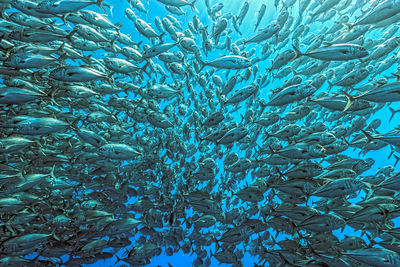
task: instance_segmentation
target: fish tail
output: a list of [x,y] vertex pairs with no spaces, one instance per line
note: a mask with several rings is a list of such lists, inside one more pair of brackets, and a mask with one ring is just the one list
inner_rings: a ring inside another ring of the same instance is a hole
[[190,5],[193,11],[196,11],[194,12],[199,13],[199,11],[195,6],[195,4],[197,0],[194,0],[194,1],[190,3]]
[[298,75],[298,72],[295,70],[290,66],[289,67],[291,71],[294,75]]
[[149,77],[151,77],[149,73],[147,71],[147,67],[149,64],[149,62],[147,62],[141,69],[141,71],[146,73]]
[[355,25],[350,23],[344,22],[341,23],[348,28],[347,29],[348,32],[351,31],[354,26]]
[[[215,253],[214,254],[218,251],[220,247],[219,246],[219,239],[218,241],[216,237],[215,240]],[[211,258],[213,255],[211,251],[211,253]]]
[[116,35],[113,39],[114,40],[111,40],[110,44],[113,50],[114,48],[115,50],[115,43],[117,40],[119,36],[120,35]]
[[398,82],[400,79],[400,75],[396,73],[390,73],[396,78],[396,82]]
[[158,37],[160,41],[160,43],[163,43],[162,37],[167,33],[163,32],[158,36]]
[[76,33],[76,29],[74,29],[68,33],[65,37],[66,39],[72,43],[73,43],[72,38],[72,36]]
[[111,6],[104,2],[104,0],[97,0],[96,5],[100,7],[98,8],[101,8],[105,13],[106,11],[104,6],[106,6],[110,9],[110,13],[112,17],[112,12],[113,6]]
[[60,19],[63,21],[64,25],[67,25],[67,18],[70,14],[71,13],[67,13],[62,15],[61,14]]
[[356,98],[356,97],[353,96],[344,91],[341,92],[346,96],[347,100],[347,103],[343,111],[347,111],[351,106],[354,102]]
[[49,175],[55,180],[56,180],[55,173],[54,173],[56,165],[53,165],[52,169]]
[[362,129],[361,130],[366,137],[368,138],[369,142],[372,142],[375,138],[369,133]]
[[113,86],[115,80],[114,79],[114,72],[112,72],[108,74],[105,78],[110,85]]
[[379,243],[375,241],[373,237],[366,233],[365,234],[370,243],[369,246],[371,247],[378,244]]
[[328,81],[327,80],[328,86],[328,92],[330,92],[330,91],[334,85],[332,82]]
[[392,109],[394,108],[389,107],[390,113],[391,111],[391,115],[389,121],[390,123],[396,113],[400,112],[400,109],[396,110]]
[[47,98],[48,97],[50,98],[50,102],[57,106],[61,106],[55,101],[55,98],[54,98],[56,94],[59,89],[58,87],[54,87],[56,88],[49,90],[51,91],[47,94]]
[[120,23],[116,23],[115,26],[116,31],[119,33],[121,28],[123,25]]
[[68,59],[67,53],[65,52],[63,52],[57,59],[57,60],[60,65],[60,66],[64,66],[66,65],[65,60]]
[[293,60],[302,56],[305,55],[305,54],[300,51],[298,47],[294,44],[292,44],[292,46],[296,53],[296,56]]
[[202,61],[199,54],[195,54],[195,56],[197,60],[201,65],[200,69],[199,70],[200,73],[202,70],[207,64],[206,62]]
[[184,93],[182,89],[182,87],[177,90],[177,94],[181,96],[182,97],[184,97]]
[[393,155],[395,151],[393,146],[391,144],[390,147],[391,151],[387,159],[390,159],[392,155]]
[[116,261],[114,264],[115,265],[122,260],[122,259],[117,256],[119,255],[116,255],[117,260]]
[[75,130],[79,128],[77,126],[78,124],[82,119],[82,116],[80,116],[74,120],[71,124],[71,128]]
[[61,42],[63,43],[58,47],[60,48],[57,48],[57,51],[62,53],[65,54],[64,50],[65,44],[65,42]]
[[368,192],[365,197],[365,200],[370,199],[374,192],[374,190],[376,186],[374,185],[370,185],[368,188]]
[[395,168],[400,159],[400,157],[394,154],[392,155],[394,156],[396,160],[394,166]]

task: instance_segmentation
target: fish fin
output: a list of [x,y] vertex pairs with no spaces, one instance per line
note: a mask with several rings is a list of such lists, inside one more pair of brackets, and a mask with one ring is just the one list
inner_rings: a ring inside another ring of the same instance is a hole
[[115,263],[113,264],[115,265],[122,260],[122,259],[117,256],[119,255],[115,255],[117,259]]
[[295,70],[290,66],[289,67],[290,69],[294,75],[298,75],[298,72]]
[[117,30],[118,33],[119,31],[122,27],[123,25],[121,23],[117,22],[118,23],[114,23],[116,24],[114,25],[116,30]]
[[302,53],[297,46],[293,43],[292,46],[296,53],[296,56],[293,60],[300,57],[304,55],[306,55],[306,53]]
[[393,146],[391,144],[390,147],[391,151],[387,159],[390,159],[393,154],[395,151]]
[[57,59],[57,60],[61,67],[62,66],[66,66],[67,64],[65,62],[66,59],[68,59],[67,53],[64,52],[64,53],[60,55]]
[[394,156],[396,160],[394,166],[395,168],[397,164],[400,160],[400,157],[395,154],[392,155]]
[[110,9],[110,13],[112,17],[113,15],[112,11],[114,7],[115,6],[111,6],[104,2],[104,0],[97,0],[97,1],[96,5],[100,7],[98,8],[101,8],[105,13],[106,11],[104,7],[105,6],[109,8]]
[[201,65],[200,69],[199,70],[200,73],[202,70],[207,64],[206,62],[202,61],[199,54],[195,54],[195,56],[197,60]]
[[344,22],[342,22],[343,25],[347,27],[347,32],[350,32],[354,26],[355,25],[350,23]]
[[67,17],[68,17],[70,13],[66,13],[62,15],[61,15],[60,19],[63,21],[64,25],[67,25]]
[[190,3],[190,5],[193,11],[196,11],[194,12],[199,13],[199,11],[195,6],[195,4],[197,0],[194,0],[194,1]]
[[328,86],[328,92],[330,92],[330,91],[334,85],[332,82],[328,81],[327,80]]
[[367,238],[370,243],[368,246],[369,247],[371,247],[377,244],[378,244],[374,239],[374,238],[366,233],[365,234]]
[[365,196],[364,200],[370,199],[371,197],[374,193],[374,191],[377,186],[375,185],[370,185],[369,189],[368,187],[368,192]]
[[278,173],[280,177],[280,178],[284,178],[285,176],[286,175],[282,173],[279,169],[279,168],[276,167],[275,169]]
[[106,78],[105,78],[110,85],[113,86],[115,80],[114,79],[114,74],[116,73],[112,72],[109,74],[108,74]]
[[65,37],[66,39],[72,43],[73,43],[72,38],[72,36],[78,31],[74,28],[73,30],[68,33]]
[[361,130],[368,139],[370,142],[374,140],[375,139],[377,139],[372,136],[372,135],[365,131],[366,130],[361,129]]
[[400,79],[400,75],[396,73],[390,73],[396,78],[396,82],[398,82]]
[[389,121],[390,123],[396,113],[400,111],[400,109],[398,110],[394,110],[393,108],[389,107],[390,113],[391,111],[391,115]]
[[351,106],[354,102],[357,97],[351,95],[344,91],[341,92],[346,96],[347,100],[347,103],[343,111],[347,111]]
[[163,32],[158,36],[158,40],[159,38],[161,45],[163,42],[162,37],[167,33]]

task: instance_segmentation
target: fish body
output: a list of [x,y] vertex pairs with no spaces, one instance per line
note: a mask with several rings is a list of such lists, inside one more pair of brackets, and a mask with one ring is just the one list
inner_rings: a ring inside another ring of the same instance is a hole
[[70,82],[85,82],[95,80],[108,78],[108,75],[99,71],[98,70],[87,67],[72,66],[68,66],[66,67],[60,67],[54,70],[50,73],[49,77],[56,80]]
[[276,34],[280,29],[280,27],[278,24],[274,23],[272,23],[265,28],[263,29],[258,31],[257,34],[244,41],[246,44],[249,43],[259,43],[264,41],[270,38]]
[[358,45],[348,44],[336,44],[329,46],[315,49],[305,53],[299,52],[298,48],[294,47],[298,56],[308,56],[317,59],[321,60],[334,61],[345,61],[354,59],[358,59],[369,56],[369,54],[364,47]]
[[157,56],[168,51],[177,44],[175,43],[166,43],[162,44],[156,45],[145,50],[142,54],[143,57],[147,59]]
[[107,158],[119,160],[125,160],[133,158],[139,156],[141,153],[130,146],[125,144],[113,144],[109,143],[111,144],[106,144],[99,147],[98,150],[99,155],[103,156]]
[[70,124],[60,120],[52,118],[48,118],[44,117],[38,118],[29,117],[17,123],[16,127],[13,132],[26,135],[42,135],[49,134],[64,130],[70,126]]
[[103,8],[104,4],[104,0],[46,0],[44,1],[39,3],[36,8],[38,12],[42,13],[55,15],[58,14],[62,14],[79,11],[80,10],[91,5],[95,4],[102,8]]
[[302,84],[298,85],[293,85],[286,88],[285,88],[271,98],[268,103],[265,104],[268,106],[280,106],[288,104],[303,99],[303,98],[311,96],[316,90],[316,88],[308,84]]
[[400,3],[398,0],[390,1],[392,0],[387,0],[382,2],[373,8],[353,24],[350,24],[349,27],[353,27],[358,25],[373,24],[377,23],[383,20],[388,19],[393,16],[399,13],[400,11]]
[[3,63],[3,65],[9,67],[17,69],[21,69],[40,68],[45,67],[45,66],[58,61],[58,59],[52,56],[43,55],[39,54],[25,54],[19,53],[17,54],[13,54],[8,57]]
[[264,4],[262,4],[260,8],[257,12],[256,15],[257,13],[257,18],[255,26],[255,30],[257,29],[261,21],[264,16],[266,9],[267,6]]
[[47,96],[47,95],[43,93],[21,88],[16,87],[12,87],[10,88],[2,88],[2,91],[0,91],[0,104],[20,104],[29,102],[42,97]]
[[235,55],[231,55],[227,56],[223,56],[208,62],[202,62],[203,66],[209,66],[214,67],[220,69],[242,69],[250,67],[252,64],[250,60],[244,57]]

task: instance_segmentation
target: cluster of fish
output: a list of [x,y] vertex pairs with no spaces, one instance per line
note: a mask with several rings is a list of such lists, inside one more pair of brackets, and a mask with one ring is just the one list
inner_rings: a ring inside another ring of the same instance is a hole
[[[275,0],[275,4],[245,0],[235,13],[226,12],[223,1],[158,0],[153,3],[129,0],[125,14],[131,25],[123,25],[111,20],[122,9],[100,0],[1,0],[0,45],[1,75],[0,103],[0,266],[78,266],[112,258],[133,266],[147,265],[160,254],[171,256],[176,253],[195,254],[193,266],[209,266],[216,262],[240,266],[247,253],[258,266],[400,266],[400,228],[395,228],[395,221],[400,215],[400,174],[394,169],[400,158],[400,128],[381,133],[379,126],[393,119],[397,112],[392,103],[400,100],[400,68],[391,73],[398,63],[398,55],[392,53],[399,45],[400,0],[324,0]],[[394,166],[374,166],[376,159],[365,156],[391,151],[389,157],[397,159]],[[164,5],[167,15],[162,18],[156,16],[152,24],[147,18],[153,5]],[[257,5],[256,24],[248,26],[250,5]],[[354,235],[339,238],[337,232],[346,228],[354,230]],[[390,111],[391,118],[376,118],[375,112]],[[274,12],[275,19],[265,24],[266,12]],[[122,32],[134,27],[135,37]],[[200,18],[199,8],[207,13]]]

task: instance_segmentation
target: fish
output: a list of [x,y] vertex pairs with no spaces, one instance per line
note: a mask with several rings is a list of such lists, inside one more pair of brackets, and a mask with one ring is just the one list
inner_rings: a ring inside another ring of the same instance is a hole
[[191,2],[189,2],[185,0],[156,0],[168,6],[182,7],[188,5],[192,8],[193,11],[199,12],[195,6],[195,4],[197,0],[195,0]]
[[347,60],[358,59],[369,56],[369,54],[365,48],[361,46],[357,45],[349,44],[333,44],[335,45],[324,47],[318,48],[305,53],[300,52],[300,50],[295,46],[292,47],[296,50],[297,57],[302,56],[308,56],[316,59],[323,60]]
[[373,24],[383,20],[388,19],[398,13],[400,6],[398,1],[383,1],[364,14],[362,17],[352,24],[344,24],[350,29],[351,29],[358,25]]
[[250,60],[244,57],[235,55],[229,55],[227,56],[223,56],[215,59],[208,62],[204,62],[199,59],[199,61],[202,65],[201,69],[205,67],[205,66],[209,66],[221,69],[242,69],[250,67],[252,64]]
[[83,67],[77,66],[67,66],[65,67],[61,67],[57,68],[50,72],[49,77],[56,80],[60,81],[71,82],[82,82],[95,80],[100,79],[104,79],[110,77],[105,73],[103,73],[95,69],[87,67],[81,66]]
[[258,27],[261,22],[261,21],[264,16],[266,9],[267,6],[264,4],[262,4],[259,10],[259,11],[256,12],[257,16],[257,20],[255,25],[255,29],[253,30],[257,30]]
[[272,23],[265,28],[258,31],[257,34],[244,41],[245,44],[250,43],[259,43],[264,41],[272,37],[280,30],[280,26],[278,24],[274,23]]
[[362,94],[363,95],[357,96],[355,97],[345,92],[343,93],[347,96],[348,102],[344,110],[346,110],[354,103],[355,99],[361,99],[366,100],[370,102],[376,102],[380,103],[383,102],[383,103],[400,101],[400,98],[398,98],[399,94],[399,83],[395,82],[396,83],[390,83],[382,86],[376,89],[373,89]]
[[105,4],[104,0],[92,0],[94,1],[88,0],[47,0],[37,4],[36,10],[41,13],[50,14],[62,14],[79,11],[80,10],[84,8],[94,4],[98,6],[103,9]]
[[264,105],[271,106],[280,106],[288,104],[302,99],[310,96],[317,91],[317,89],[311,85],[307,84],[302,84],[298,85],[295,85],[289,86],[283,89],[278,93],[271,98],[269,102]]

